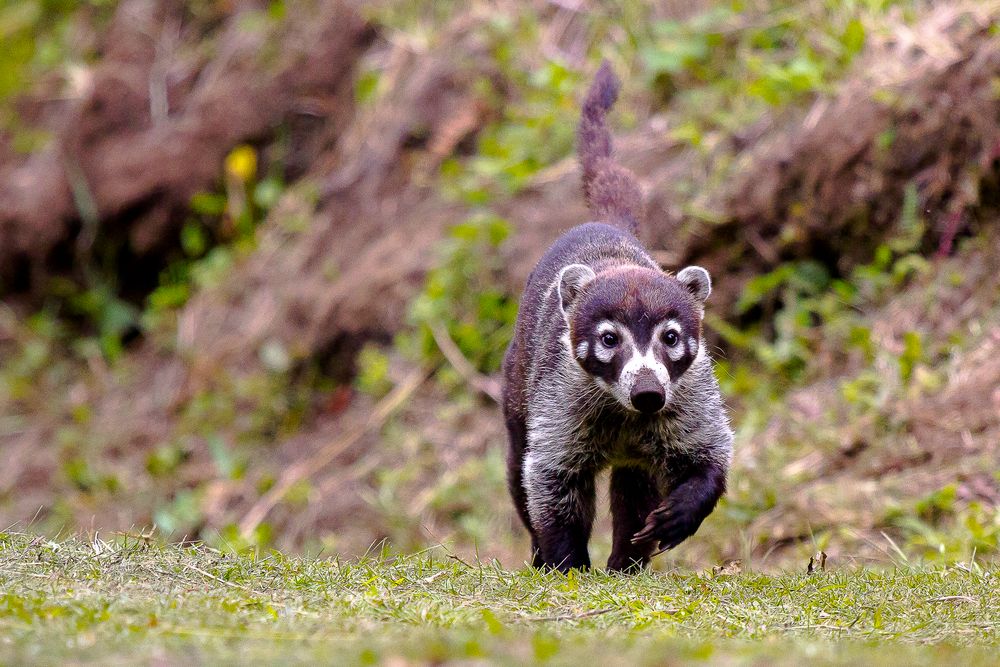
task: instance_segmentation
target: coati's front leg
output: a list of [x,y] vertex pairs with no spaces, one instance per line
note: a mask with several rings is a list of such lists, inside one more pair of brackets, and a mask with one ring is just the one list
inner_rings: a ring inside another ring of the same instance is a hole
[[661,497],[656,482],[648,471],[633,467],[621,467],[612,469],[610,483],[610,500],[613,523],[613,542],[612,551],[607,564],[608,569],[614,571],[639,571],[648,564],[655,545],[650,540],[633,544],[632,537],[643,528],[647,517],[660,504]]
[[538,554],[541,565],[566,572],[573,568],[586,569],[591,566],[587,547],[594,518],[595,500],[594,471],[566,468],[557,461],[536,458],[529,454],[525,461],[523,481],[528,500],[528,509],[534,534],[537,539]]
[[718,501],[725,491],[726,468],[717,462],[705,461],[687,466],[680,475],[675,475],[669,492],[661,504],[647,516],[643,529],[635,534],[631,541],[636,545],[651,545],[658,543],[658,552],[673,548],[695,533],[703,521],[714,509]]
[[523,472],[525,452],[527,444],[526,428],[523,419],[509,410],[506,419],[510,445],[507,459],[508,473],[507,478],[509,491],[512,497],[517,513],[530,534],[532,562],[532,567],[541,567],[542,565],[537,536],[531,522],[528,511],[527,496],[523,481]]

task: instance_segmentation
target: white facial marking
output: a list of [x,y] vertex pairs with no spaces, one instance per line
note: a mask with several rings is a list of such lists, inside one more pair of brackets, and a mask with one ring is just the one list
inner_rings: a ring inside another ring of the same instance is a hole
[[[657,327],[654,335],[658,338],[662,336],[667,332],[672,330],[678,336],[678,341],[682,340],[682,326],[676,319],[670,319]],[[672,347],[666,346],[667,355],[671,360],[676,362],[684,355],[685,351],[681,346],[677,345]]]
[[621,338],[619,346],[625,348],[624,352],[630,356],[621,371],[618,382],[611,386],[607,387],[620,403],[630,410],[635,410],[631,403],[631,392],[637,377],[643,369],[650,369],[654,374],[658,382],[663,388],[668,402],[671,394],[669,373],[664,365],[656,357],[654,352],[655,346],[652,340],[644,354],[640,353],[631,334],[628,329],[623,329],[618,332]]
[[[669,331],[673,330],[678,337],[678,341],[682,340],[682,334],[683,328],[679,321],[675,319],[670,319],[657,325],[653,333],[654,340],[661,340],[664,335]],[[673,361],[678,361],[685,353],[684,348],[676,344],[673,348],[665,345],[668,357]]]
[[586,358],[588,354],[589,350],[589,341],[583,341],[577,346],[576,353],[577,358],[582,360]]
[[597,331],[598,335],[602,335],[609,332],[617,333],[617,328],[613,321],[607,320],[602,320],[597,326]]
[[651,370],[664,390],[669,394],[670,380],[669,373],[664,365],[655,356],[652,344],[644,354],[634,353],[623,368],[619,380],[619,384],[625,396],[630,396],[632,388],[639,373],[645,369]]
[[[596,328],[598,341],[593,350],[595,356],[606,364],[615,356],[624,357],[626,361],[616,382],[610,384],[596,378],[597,384],[610,393],[624,406],[630,409],[634,409],[631,403],[631,393],[638,376],[644,369],[650,369],[663,389],[668,404],[672,393],[672,382],[668,370],[663,362],[655,354],[661,344],[665,348],[667,356],[673,361],[679,361],[685,354],[694,355],[696,351],[700,354],[696,337],[692,336],[684,337],[684,327],[679,320],[672,318],[658,324],[654,329],[652,339],[644,352],[639,350],[629,329],[609,320],[601,321]],[[608,348],[600,341],[600,337],[609,332],[616,334],[620,340],[614,348]],[[678,344],[671,347],[664,344],[661,338],[669,331],[673,331],[678,337]]]
[[594,354],[602,363],[609,363],[615,354],[617,348],[610,348],[604,345],[601,341],[601,337],[607,333],[613,333],[619,336],[619,348],[624,342],[624,337],[619,334],[617,328],[613,322],[606,320],[599,323],[597,327],[597,332],[598,342],[595,347]]

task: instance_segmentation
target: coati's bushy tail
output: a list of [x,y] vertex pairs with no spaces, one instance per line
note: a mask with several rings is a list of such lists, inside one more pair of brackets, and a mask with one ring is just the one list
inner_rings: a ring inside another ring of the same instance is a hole
[[635,233],[643,216],[643,201],[641,191],[634,175],[613,160],[611,136],[606,123],[606,114],[617,99],[620,84],[608,62],[604,61],[597,73],[583,104],[578,130],[578,154],[583,170],[583,189],[588,206],[597,219],[620,225]]

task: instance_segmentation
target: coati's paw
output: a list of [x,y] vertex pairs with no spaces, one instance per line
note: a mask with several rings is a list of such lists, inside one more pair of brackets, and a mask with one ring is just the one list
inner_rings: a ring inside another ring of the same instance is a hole
[[607,564],[607,570],[613,572],[620,572],[632,574],[642,571],[649,564],[649,556],[645,554],[639,555],[620,554],[612,553]]
[[633,544],[640,544],[654,541],[658,543],[657,553],[673,548],[695,533],[701,522],[694,519],[692,513],[682,506],[668,501],[650,513],[642,530],[636,533],[631,540]]
[[544,563],[539,569],[546,571],[548,570],[557,571],[563,574],[567,574],[572,570],[577,570],[581,572],[586,572],[590,570],[591,566],[589,560],[577,562],[571,562],[564,560],[557,563]]

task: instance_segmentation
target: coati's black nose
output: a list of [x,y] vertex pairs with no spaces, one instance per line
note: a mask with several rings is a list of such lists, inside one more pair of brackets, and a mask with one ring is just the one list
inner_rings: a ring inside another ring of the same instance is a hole
[[662,389],[653,391],[633,392],[631,396],[631,401],[634,407],[639,411],[645,414],[652,414],[660,410],[664,405],[665,401],[665,397]]
[[630,400],[633,406],[639,411],[645,414],[652,414],[660,410],[665,405],[665,395],[664,390],[652,371],[644,368],[639,374],[631,391]]

